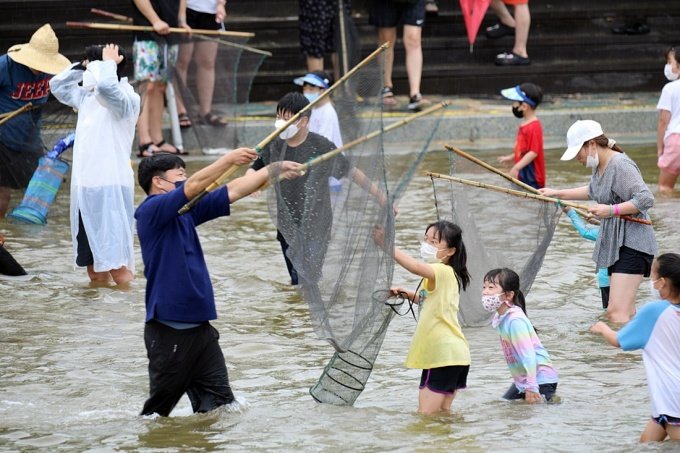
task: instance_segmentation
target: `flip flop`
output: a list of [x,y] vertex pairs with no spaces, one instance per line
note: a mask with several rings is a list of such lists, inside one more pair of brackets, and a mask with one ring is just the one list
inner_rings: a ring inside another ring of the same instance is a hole
[[227,126],[228,122],[223,118],[219,116],[212,112],[207,112],[201,119],[201,124],[206,124],[215,127],[222,127]]
[[[174,154],[182,156],[190,154],[187,152],[179,149],[175,146],[166,142],[165,140],[161,140],[160,142],[154,144],[158,149],[158,151],[154,151],[157,153],[162,152],[160,153]],[[173,148],[171,149],[173,150],[162,149],[162,145],[167,145]]]
[[140,144],[138,147],[137,157],[142,158],[146,157],[150,157],[157,153],[162,152],[158,149],[153,149],[151,148],[157,146],[150,142],[145,144]]
[[192,122],[189,116],[186,112],[182,113],[179,113],[178,116],[179,124],[180,128],[188,128],[192,127]]

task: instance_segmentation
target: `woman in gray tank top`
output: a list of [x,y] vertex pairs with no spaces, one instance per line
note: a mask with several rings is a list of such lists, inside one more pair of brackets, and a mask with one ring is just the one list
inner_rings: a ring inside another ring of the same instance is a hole
[[567,133],[567,149],[560,160],[570,160],[576,157],[578,161],[593,171],[590,185],[575,188],[558,190],[549,188],[539,189],[544,195],[569,200],[593,200],[597,203],[588,208],[590,213],[602,220],[593,255],[598,268],[607,268],[611,277],[610,298],[607,313],[611,322],[626,323],[635,313],[635,297],[643,277],[649,277],[653,257],[657,252],[657,246],[652,225],[625,220],[622,216],[648,220],[647,211],[654,205],[654,197],[644,182],[638,166],[617,146],[615,141],[605,136],[599,123],[591,120],[579,120],[571,126]]

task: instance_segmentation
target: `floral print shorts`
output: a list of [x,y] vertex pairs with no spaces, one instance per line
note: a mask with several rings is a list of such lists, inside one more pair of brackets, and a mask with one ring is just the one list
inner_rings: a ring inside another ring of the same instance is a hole
[[171,78],[170,74],[175,65],[177,59],[178,45],[169,45],[151,40],[144,41],[135,41],[133,45],[134,75],[136,81],[162,82],[166,82]]

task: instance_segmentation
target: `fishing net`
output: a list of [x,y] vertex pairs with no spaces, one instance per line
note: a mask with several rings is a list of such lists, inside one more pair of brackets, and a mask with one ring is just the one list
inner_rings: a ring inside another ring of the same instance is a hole
[[[173,122],[173,140],[176,146],[181,146],[190,153],[221,154],[240,146],[249,145],[244,136],[246,122],[241,120],[248,114],[249,95],[254,78],[265,58],[271,54],[247,45],[248,38],[240,37],[231,37],[218,38],[195,35],[191,37],[185,37],[179,47],[178,59],[173,69],[174,83],[166,97],[168,98],[168,112]],[[183,127],[181,136],[178,115],[185,112],[192,127]],[[172,102],[173,90],[177,103]],[[206,117],[206,111],[211,114]]]
[[[506,267],[518,272],[522,293],[528,294],[541,266],[561,213],[555,204],[511,195],[442,179],[433,179],[432,183],[440,218],[453,221],[461,227],[467,251],[467,266],[471,276],[471,282],[467,290],[461,293],[459,317],[462,324],[468,326],[487,325],[492,315],[484,310],[480,302],[484,276],[490,269]],[[449,153],[449,175],[517,190],[524,191],[505,179],[454,153]]]
[[[67,159],[62,153],[70,146],[64,146],[58,154],[46,155],[48,150],[52,150],[55,144],[75,129],[76,115],[72,109],[60,103],[51,97],[46,103],[35,105],[32,109],[10,119],[0,126],[0,135],[3,139],[3,144],[0,148],[0,162],[2,166],[0,186],[12,187],[12,200],[8,214],[10,220],[24,223],[45,224],[49,210],[66,176],[69,166]],[[16,127],[27,133],[16,134]]]
[[[391,251],[394,241],[394,203],[400,198],[414,174],[437,128],[440,115],[436,114],[409,123],[394,131],[363,142],[343,152],[344,158],[337,157],[310,167],[305,175],[297,179],[278,183],[269,191],[268,204],[277,228],[288,244],[286,255],[297,271],[302,295],[309,306],[313,326],[318,336],[333,345],[335,352],[320,378],[309,392],[317,401],[341,405],[351,405],[361,393],[373,367],[390,321],[395,312],[386,302],[394,267],[392,255],[375,245],[372,235],[375,225],[384,226],[386,231],[386,249]],[[382,114],[381,57],[366,65],[332,93],[332,101],[340,115],[344,142],[381,129],[390,123]],[[323,153],[327,149],[313,149],[305,154],[301,153],[302,145],[290,149],[283,140],[277,139],[269,145],[272,160],[293,159],[306,162],[309,154]],[[330,196],[328,176],[347,175],[332,205]],[[316,143],[308,137],[306,143]]]

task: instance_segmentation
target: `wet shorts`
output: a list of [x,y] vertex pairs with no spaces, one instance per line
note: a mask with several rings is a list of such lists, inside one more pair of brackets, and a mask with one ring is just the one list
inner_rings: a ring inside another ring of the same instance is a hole
[[78,232],[76,238],[76,245],[77,249],[76,264],[81,267],[89,266],[94,264],[94,259],[89,242],[82,219],[82,217],[79,212],[79,223]]
[[680,418],[661,414],[660,416],[656,417],[652,417],[652,420],[656,422],[658,424],[665,428],[667,424],[668,425],[675,426],[680,426]]
[[664,150],[662,155],[658,159],[658,168],[669,174],[676,176],[680,175],[680,134],[672,134],[664,139]]
[[369,23],[380,28],[391,28],[400,25],[409,25],[421,27],[424,25],[426,13],[425,8],[425,0],[419,0],[412,2],[404,0],[397,2],[390,0],[374,0],[371,5],[369,16]]
[[421,376],[420,384],[419,388],[422,389],[426,387],[430,390],[437,393],[452,394],[458,390],[466,388],[467,382],[467,377],[469,370],[469,365],[458,365],[456,366],[449,366],[423,370]]
[[136,81],[161,82],[167,82],[170,77],[170,70],[176,63],[178,45],[171,45],[161,44],[152,40],[146,40],[144,41],[135,41],[133,45],[134,75]]
[[607,269],[610,276],[614,273],[641,275],[645,277],[649,277],[654,256],[652,255],[632,249],[626,246],[622,246],[619,251],[619,260]]
[[[554,396],[556,392],[557,387],[558,383],[549,383],[545,384],[539,384],[539,393],[544,397],[547,402],[551,401]],[[508,400],[512,400],[525,399],[525,393],[518,390],[514,383],[513,383],[503,396],[502,398]]]

